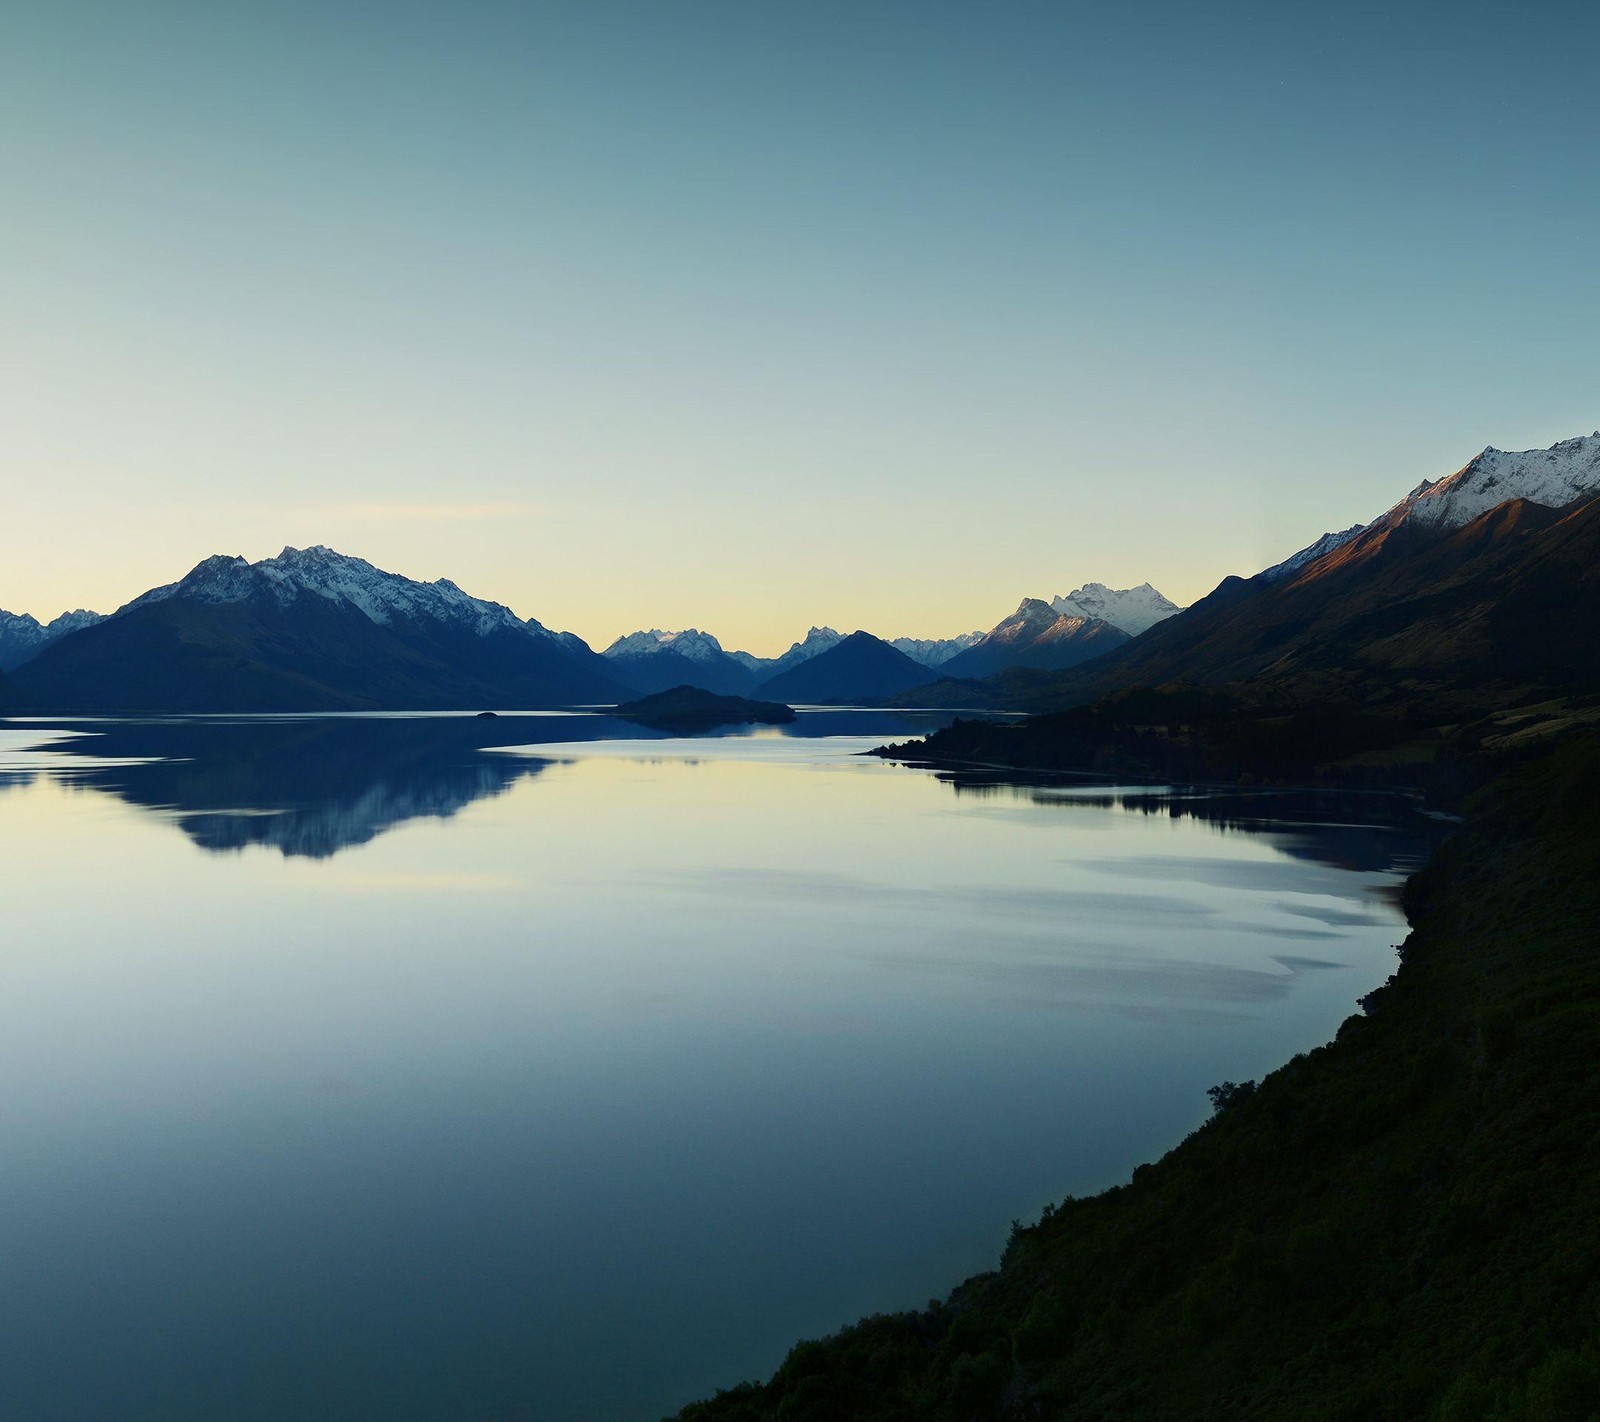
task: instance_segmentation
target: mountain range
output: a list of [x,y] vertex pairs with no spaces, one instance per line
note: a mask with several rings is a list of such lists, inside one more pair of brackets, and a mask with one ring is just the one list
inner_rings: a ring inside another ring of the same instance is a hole
[[[64,711],[315,711],[381,709],[451,709],[606,704],[687,684],[725,695],[763,694],[817,704],[882,701],[926,680],[929,672],[987,644],[992,661],[1008,644],[994,633],[912,641],[915,656],[870,634],[815,626],[778,658],[725,650],[714,634],[696,629],[634,632],[597,654],[579,637],[519,616],[503,605],[473,597],[448,579],[421,583],[319,545],[255,562],[225,554],[207,558],[182,578],[134,598],[109,616],[79,611],[43,625],[30,616],[0,617],[10,671],[0,669],[0,707]],[[1070,655],[1029,653],[1028,665],[1063,667],[1125,636],[1102,621],[1051,613],[1084,647]]]
[[19,694],[33,705],[62,710],[310,711],[409,708],[464,709],[493,705],[613,703],[630,691],[580,638],[519,618],[506,607],[469,596],[448,579],[424,584],[378,569],[365,561],[315,546],[251,564],[241,557],[209,557],[178,582],[149,591],[104,619],[49,644],[12,674]]
[[606,704],[688,683],[721,694],[840,704],[903,698],[922,704],[1000,704],[1024,707],[1077,705],[1130,686],[1264,679],[1311,697],[1363,680],[1378,695],[1384,678],[1465,676],[1559,682],[1564,667],[1586,667],[1592,625],[1572,613],[1589,595],[1585,505],[1600,489],[1600,431],[1535,451],[1485,450],[1449,477],[1422,483],[1373,521],[1328,534],[1252,578],[1230,578],[1185,611],[1147,584],[1119,591],[1093,582],[1047,601],[1029,597],[990,630],[944,639],[884,639],[817,626],[776,659],[729,649],[703,629],[634,632],[597,654],[577,635],[548,628],[446,581],[418,582],[324,547],[293,549],[255,563],[227,555],[208,558],[179,580],[144,593],[108,616],[80,610],[43,624],[29,616],[0,612],[0,705],[59,711],[178,711],[425,709]]
[[29,614],[16,614],[0,609],[0,672],[9,671],[36,655],[46,646],[71,632],[104,620],[102,614],[81,609],[63,614],[45,625]]
[[1115,590],[1098,583],[1089,583],[1067,595],[1057,595],[1049,605],[1060,615],[1105,622],[1131,638],[1182,610],[1147,582],[1131,589]]
[[888,643],[863,631],[856,631],[835,645],[764,680],[759,689],[764,696],[781,701],[818,704],[872,703],[895,697],[926,679],[928,669]]
[[[1483,705],[1600,683],[1600,484],[1599,433],[1542,450],[1510,453],[1489,448],[1450,477],[1423,483],[1372,522],[1323,538],[1252,578],[1229,577],[1205,598],[1095,660],[1055,674],[1012,670],[990,680],[995,704],[1042,710],[1084,705],[1139,687],[1250,685],[1252,697],[1275,697],[1285,705],[1385,704],[1432,695]],[[963,704],[973,704],[972,688],[962,687]]]
[[946,661],[939,669],[942,675],[951,678],[982,678],[1012,667],[1063,669],[1098,656],[1129,640],[1129,634],[1102,618],[1057,611],[1052,605],[1036,598],[1024,599],[1016,611],[973,645]]

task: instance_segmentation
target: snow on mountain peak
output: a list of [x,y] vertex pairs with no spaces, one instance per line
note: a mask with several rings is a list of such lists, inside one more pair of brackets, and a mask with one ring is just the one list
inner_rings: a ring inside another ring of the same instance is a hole
[[[1348,542],[1367,528],[1368,524],[1356,524],[1340,532],[1326,532],[1314,542],[1286,559],[1256,575],[1261,581],[1276,582],[1286,579],[1306,565]],[[1429,487],[1426,483],[1421,488]]]
[[604,650],[603,655],[613,659],[653,655],[669,651],[698,663],[715,663],[726,655],[718,639],[712,634],[691,628],[678,631],[655,629],[636,632],[620,638]]
[[986,634],[980,629],[951,638],[937,639],[919,639],[907,637],[899,637],[891,640],[890,644],[913,660],[929,668],[937,667],[983,639]]
[[1489,446],[1455,473],[1433,482],[1425,480],[1390,511],[1387,517],[1434,529],[1456,529],[1500,504],[1518,498],[1555,509],[1600,491],[1600,430],[1591,434],[1560,441],[1546,449],[1507,451]]
[[1404,523],[1442,531],[1459,528],[1496,506],[1516,498],[1557,509],[1600,491],[1600,431],[1560,441],[1545,450],[1505,451],[1489,445],[1457,472],[1437,480],[1424,479],[1373,524],[1357,524],[1339,533],[1328,533],[1290,557],[1257,575],[1260,580],[1277,583],[1379,523],[1392,527]]
[[399,620],[436,620],[467,627],[480,637],[504,627],[551,639],[556,636],[535,621],[521,619],[504,605],[472,597],[446,578],[428,584],[382,570],[365,560],[318,545],[302,549],[287,547],[276,557],[252,563],[237,555],[214,555],[204,560],[181,580],[145,593],[122,610],[175,598],[214,603],[238,602],[261,595],[285,607],[304,596],[315,596],[354,608],[380,626]]
[[1066,595],[1053,598],[1049,605],[1056,614],[1104,621],[1132,637],[1181,610],[1148,582],[1132,588],[1117,590],[1092,581]]
[[16,614],[0,609],[0,670],[12,670],[37,654],[50,644],[71,633],[105,620],[104,615],[83,609],[65,612],[43,625],[32,614]]
[[775,671],[783,671],[830,650],[844,640],[844,636],[833,628],[812,626],[808,631],[804,639],[796,642],[784,653],[769,664]]

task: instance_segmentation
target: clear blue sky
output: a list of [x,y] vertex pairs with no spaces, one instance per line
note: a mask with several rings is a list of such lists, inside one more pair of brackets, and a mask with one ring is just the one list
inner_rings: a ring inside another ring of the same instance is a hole
[[218,550],[257,556],[320,541],[416,576],[442,576],[602,644],[635,626],[696,624],[755,651],[777,651],[814,621],[929,636],[992,624],[1023,595],[1149,580],[1183,602],[1384,506],[1482,448],[1539,446],[1599,425],[1600,216],[1597,10],[1577,5],[1044,4],[591,0],[571,4],[0,0],[0,606],[50,615],[67,605],[110,607]]

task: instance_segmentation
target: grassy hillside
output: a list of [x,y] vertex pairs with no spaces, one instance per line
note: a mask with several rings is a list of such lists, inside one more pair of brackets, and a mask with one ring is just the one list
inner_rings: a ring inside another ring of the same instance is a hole
[[1407,887],[1413,928],[1391,984],[1370,995],[1330,1045],[1295,1059],[1257,1085],[1223,1086],[1215,1118],[1125,1187],[1063,1204],[1014,1234],[1000,1266],[921,1312],[871,1318],[829,1339],[799,1344],[767,1385],[747,1384],[683,1411],[681,1422],[844,1422],[848,1419],[1292,1419],[1296,1422],[1525,1422],[1593,1418],[1600,1403],[1600,875],[1600,736],[1580,729],[1551,751],[1499,747],[1511,769],[1468,801],[1468,824]]

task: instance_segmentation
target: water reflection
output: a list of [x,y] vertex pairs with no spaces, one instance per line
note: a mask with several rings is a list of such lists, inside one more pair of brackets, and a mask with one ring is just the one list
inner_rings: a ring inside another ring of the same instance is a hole
[[[1148,816],[1198,820],[1225,832],[1268,837],[1283,854],[1338,869],[1361,872],[1411,872],[1420,866],[1446,829],[1421,813],[1413,799],[1402,794],[1322,788],[1279,787],[1115,785],[1085,781],[1063,784],[1062,778],[984,770],[980,772],[940,771],[935,775],[960,797],[1020,802],[1037,807],[1118,809]],[[1186,877],[1198,871],[1206,882],[1214,879],[1215,861],[1186,862],[1155,855],[1132,869],[1118,860],[1113,869],[1151,878]]]
[[[193,717],[11,724],[0,744],[0,785],[24,785],[46,773],[167,815],[197,846],[216,853],[262,844],[289,856],[326,858],[417,818],[449,818],[476,800],[497,796],[583,747],[650,760],[652,742],[678,760],[752,753],[762,744],[849,737],[862,740],[924,734],[948,718],[944,713],[828,710],[803,712],[792,726],[732,729],[686,738],[601,714],[555,713],[473,716]],[[1334,869],[1384,873],[1408,872],[1422,862],[1439,831],[1399,796],[1272,788],[1117,786],[998,771],[940,771],[933,776],[965,801],[988,800],[1031,818],[1039,808],[1126,810],[1149,816],[1198,820],[1225,831],[1270,838],[1281,853]],[[1215,882],[1218,862],[1149,855],[1137,861],[1107,860],[1105,872],[1128,877]],[[1262,866],[1246,863],[1238,871],[1262,882]]]
[[[24,786],[43,773],[114,795],[129,804],[166,813],[202,849],[223,853],[254,845],[274,847],[286,856],[326,858],[418,817],[449,818],[478,799],[500,795],[518,781],[538,775],[551,762],[537,757],[484,755],[495,748],[668,739],[670,734],[601,714],[473,716],[189,717],[12,724],[0,749],[0,785]],[[825,711],[807,713],[780,733],[789,738],[922,735],[948,719],[940,714]]]
[[[1370,852],[1339,843],[1342,826],[1365,825],[1386,863],[1416,851],[1378,817],[1272,800],[1224,807],[1185,791],[1032,782],[980,790],[855,754],[910,729],[881,714],[802,715],[793,735],[668,739],[597,716],[282,718],[64,722],[0,727],[0,768],[34,780],[0,795],[7,949],[0,989],[0,1247],[10,1287],[0,1295],[0,1416],[274,1422],[283,1417],[641,1422],[779,1363],[790,1343],[869,1312],[913,1306],[995,1260],[1009,1220],[1121,1180],[1199,1123],[1211,1083],[1254,1077],[1323,1040],[1392,969],[1402,923],[1377,893],[1395,876],[1333,867]],[[241,843],[279,853],[215,854]]]

